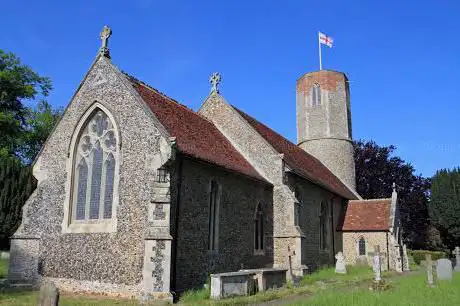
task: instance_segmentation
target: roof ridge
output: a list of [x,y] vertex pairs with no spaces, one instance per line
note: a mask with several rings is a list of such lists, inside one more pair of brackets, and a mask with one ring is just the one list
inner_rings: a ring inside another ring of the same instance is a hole
[[391,198],[377,198],[375,199],[369,199],[353,200],[349,200],[349,202],[364,202],[379,201],[387,200],[390,201],[393,199]]
[[141,85],[154,92],[169,100],[170,102],[174,103],[188,111],[202,118],[211,123],[213,123],[211,121],[199,113],[190,108],[174,99],[168,96],[162,92],[156,89],[145,82],[140,80],[137,78],[123,71],[121,72],[140,85]]
[[[233,107],[238,111],[253,119],[254,120],[282,138],[291,144],[304,154],[314,159],[319,162],[324,166],[325,166],[320,160],[311,154],[304,150],[294,143],[287,138],[268,126],[257,119],[241,110],[233,105],[230,105]],[[330,169],[326,167],[334,176],[336,176]]]

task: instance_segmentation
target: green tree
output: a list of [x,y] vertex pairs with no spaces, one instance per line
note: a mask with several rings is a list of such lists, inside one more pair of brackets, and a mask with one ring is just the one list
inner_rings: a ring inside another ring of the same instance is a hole
[[40,96],[47,96],[52,87],[50,79],[46,77],[42,77],[35,72],[29,67],[21,63],[19,58],[12,53],[8,53],[0,49],[0,147],[13,154],[15,153],[19,145],[18,141],[24,128],[27,109],[23,103],[28,100],[34,100]]
[[460,168],[455,168],[451,170],[445,169],[438,170],[432,179],[431,200],[429,204],[429,214],[432,221],[439,231],[444,244],[450,249],[460,244]]
[[365,142],[360,140],[354,142],[354,153],[356,172],[357,191],[364,199],[381,198],[387,198],[391,196],[393,182],[397,184],[398,199],[401,221],[403,229],[403,238],[410,248],[424,248],[427,242],[427,233],[430,225],[427,206],[429,197],[430,180],[419,175],[415,175],[413,166],[393,154],[396,149],[396,146],[380,146],[372,141]]
[[4,154],[0,154],[0,249],[7,249],[9,246],[9,238],[19,226],[22,214],[22,206],[36,187],[36,181],[31,172],[31,167],[23,166],[20,160],[13,156],[8,156]]
[[[55,110],[42,98],[47,96],[52,87],[50,79],[39,75],[27,66],[21,63],[18,57],[11,53],[0,50],[0,248],[7,248],[9,243],[8,239],[19,226],[22,212],[22,207],[27,199],[36,187],[36,181],[32,174],[32,168],[28,166],[38,153],[59,118],[62,114],[62,110]],[[25,106],[26,101],[39,101],[34,108]]]
[[20,141],[20,145],[17,153],[26,164],[30,164],[41,149],[46,140],[61,117],[63,112],[62,109],[53,109],[51,105],[47,101],[41,100],[36,109],[28,109],[25,118],[26,121],[25,128]]

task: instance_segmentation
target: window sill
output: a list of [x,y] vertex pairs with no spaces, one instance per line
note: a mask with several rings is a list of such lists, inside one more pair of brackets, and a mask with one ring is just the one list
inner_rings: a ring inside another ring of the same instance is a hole
[[254,251],[253,255],[258,256],[265,256],[265,251],[263,250],[254,250]]
[[70,224],[63,229],[63,233],[105,233],[116,232],[116,223],[111,220],[100,221],[86,222],[81,222],[77,223],[77,222]]
[[207,253],[208,256],[217,256],[219,254],[217,250],[208,250]]

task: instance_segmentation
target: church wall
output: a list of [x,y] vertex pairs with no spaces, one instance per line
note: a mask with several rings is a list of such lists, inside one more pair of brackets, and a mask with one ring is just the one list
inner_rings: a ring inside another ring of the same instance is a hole
[[[283,155],[276,151],[232,106],[227,103],[221,95],[213,93],[206,99],[199,112],[213,122],[226,137],[251,164],[260,174],[274,185],[273,190],[273,199],[274,237],[276,245],[275,250],[275,260],[274,265],[278,267],[287,267],[289,263],[288,259],[285,255],[288,249],[299,249],[300,234],[294,224],[294,206],[295,200],[288,186],[283,183],[284,171]],[[292,259],[293,265],[298,270],[300,270],[300,260],[299,255],[295,255]]]
[[[13,252],[22,250],[18,246],[27,246],[26,239],[34,238],[38,239],[38,245],[33,247],[38,249],[38,271],[41,276],[52,278],[59,285],[73,291],[101,291],[125,294],[135,294],[142,290],[142,286],[148,205],[152,197],[152,181],[155,176],[155,170],[152,165],[160,149],[160,139],[164,138],[162,127],[158,125],[152,115],[137,98],[136,94],[124,82],[124,76],[116,71],[106,58],[100,58],[89,73],[66,110],[63,117],[46,143],[34,167],[34,174],[38,180],[37,189],[24,206],[22,223],[12,240],[12,259],[10,269],[12,275],[25,264]],[[68,193],[69,165],[72,154],[69,150],[72,137],[79,120],[95,101],[110,111],[120,132],[118,142],[120,169],[116,177],[119,181],[116,211],[116,225],[113,231],[96,233],[71,233],[65,228],[68,223],[64,218],[64,213],[69,207]]]
[[[381,253],[385,253],[385,259],[382,265],[382,269],[386,270],[388,266],[387,265],[388,260],[387,241],[387,232],[363,232],[343,232],[343,239],[344,247],[343,252],[346,259],[346,263],[349,265],[356,265],[359,261],[359,257],[363,257],[363,261],[366,262],[370,267],[372,264],[372,255],[368,253],[374,252],[374,246],[379,244]],[[361,237],[365,238],[366,246],[366,252],[367,256],[360,256],[359,253],[358,242]]]
[[[342,249],[342,237],[341,233],[336,231],[337,225],[340,221],[342,205],[343,199],[324,189],[304,179],[294,176],[290,176],[289,183],[292,189],[297,191],[300,204],[300,209],[299,224],[301,231],[304,235],[302,242],[302,264],[307,265],[311,272],[321,266],[334,264],[334,254]],[[331,206],[330,213],[328,217],[328,228],[326,241],[327,247],[324,251],[320,249],[320,224],[321,202],[326,200]]]
[[[242,268],[270,267],[273,262],[273,218],[272,187],[268,185],[222,169],[186,158],[182,165],[182,174],[177,241],[176,278],[176,290],[181,291],[188,288],[200,287],[207,282],[209,274],[222,272],[237,271]],[[214,180],[219,184],[220,192],[218,238],[218,244],[217,251],[208,251],[210,180]],[[257,203],[263,203],[264,217],[264,255],[254,255],[254,219]]]

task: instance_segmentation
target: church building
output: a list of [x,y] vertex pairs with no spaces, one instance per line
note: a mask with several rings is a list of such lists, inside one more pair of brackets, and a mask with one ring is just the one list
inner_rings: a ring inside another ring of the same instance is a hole
[[[112,62],[108,48],[109,28],[105,27],[101,34],[102,46],[97,56],[68,105],[62,117],[34,162],[33,173],[38,181],[37,187],[24,206],[22,223],[11,239],[9,280],[15,282],[52,280],[61,290],[122,296],[150,296],[169,299],[171,293],[204,286],[211,273],[237,271],[242,268],[281,267],[291,266],[293,274],[299,276],[323,266],[334,264],[334,255],[341,250],[351,259],[353,251],[361,254],[359,243],[361,237],[372,243],[365,234],[348,236],[349,211],[358,212],[366,205],[356,191],[349,84],[344,73],[326,70],[308,73],[299,78],[296,85],[297,127],[297,145],[291,142],[241,109],[242,101],[227,101],[219,91],[220,75],[216,73],[211,76],[211,91],[198,111],[194,111],[134,77],[119,70]],[[399,232],[388,226],[385,232],[392,249],[400,246]],[[396,196],[388,211],[396,212]],[[367,222],[378,216],[370,210]]]

